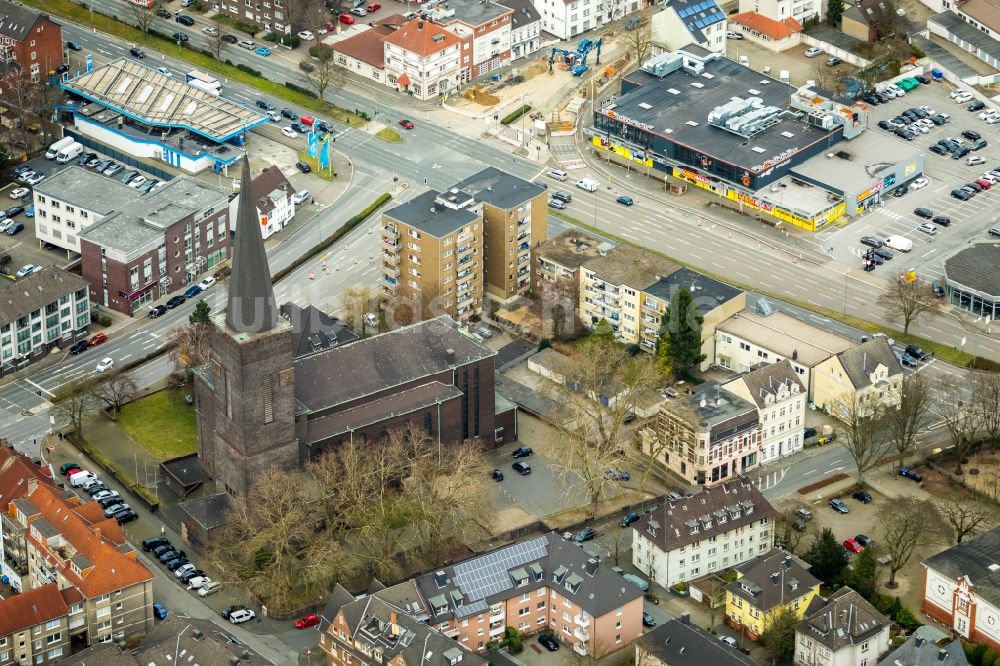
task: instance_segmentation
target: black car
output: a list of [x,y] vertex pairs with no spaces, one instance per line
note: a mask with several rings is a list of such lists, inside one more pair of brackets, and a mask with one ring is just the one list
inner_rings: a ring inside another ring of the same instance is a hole
[[914,78],[922,84],[930,84],[932,80],[928,77],[923,75],[916,75]]
[[982,138],[980,134],[976,131],[972,130],[964,130],[961,134],[961,136],[972,141],[978,140],[978,139]]
[[276,110],[276,106],[272,103],[266,100],[258,99],[256,102],[256,106],[260,108],[268,111],[272,111]]
[[551,194],[552,198],[562,201],[567,204],[571,202],[572,198],[571,194],[561,191],[557,191]]
[[956,160],[960,159],[968,154],[972,151],[968,145],[962,145],[952,152],[952,158]]
[[930,151],[936,154],[941,155],[946,155],[948,151],[944,148],[938,144],[934,144],[929,147]]
[[85,492],[92,497],[100,492],[111,490],[106,485],[102,483],[98,483],[84,489]]
[[302,134],[307,133],[308,129],[300,123],[292,122],[289,127],[296,132]]
[[292,120],[297,120],[299,116],[293,110],[286,108],[281,108],[280,115],[285,118]]
[[597,536],[596,530],[590,527],[586,527],[577,534],[573,539],[578,543],[582,543],[593,539]]
[[185,557],[186,553],[181,550],[170,549],[164,552],[158,556],[159,560],[164,563],[179,557]]
[[936,114],[931,116],[930,115],[930,120],[936,125],[940,126],[949,122],[949,118],[944,116],[940,114]]
[[131,509],[127,509],[127,510],[117,513],[112,516],[120,525],[138,519],[138,514]]
[[155,557],[158,557],[162,554],[174,550],[173,546],[170,544],[169,540],[164,540],[164,542],[159,545],[151,547],[152,552]]
[[976,100],[971,103],[967,106],[967,110],[971,112],[982,110],[986,105],[982,101]]
[[910,468],[906,467],[901,467],[899,471],[900,475],[910,479],[916,482],[922,482],[922,475]]
[[931,357],[930,355],[920,347],[915,345],[910,344],[905,347],[905,352],[908,353],[918,359],[924,361]]
[[189,16],[185,15],[179,15],[175,18],[176,22],[186,26],[193,26],[195,22],[193,18]]
[[945,291],[940,282],[934,281],[931,286],[933,295],[936,297],[945,297]]
[[889,122],[885,120],[878,121],[878,127],[884,130],[888,131],[892,131],[894,128]]
[[962,201],[967,201],[972,197],[963,190],[959,189],[951,190],[951,196],[958,199]]
[[515,458],[519,458],[528,457],[533,455],[533,450],[529,447],[519,447],[513,451],[511,455]]
[[859,534],[854,537],[855,541],[866,548],[874,546],[875,542],[874,540],[866,535],[862,534]]
[[72,41],[66,41],[66,49],[77,51],[81,51],[82,47],[76,42]]
[[942,215],[932,216],[931,221],[934,223],[944,227],[950,226],[951,222],[950,217]]
[[550,652],[559,651],[559,644],[554,637],[550,634],[543,634],[538,637],[538,642]]
[[320,132],[329,133],[333,129],[322,120],[317,120],[314,124],[314,128]]
[[156,11],[156,16],[169,19],[172,15],[170,11],[161,8]]
[[122,498],[118,495],[114,495],[97,501],[101,506],[106,509],[116,504],[120,504],[122,502]]
[[494,469],[491,473],[491,478],[495,481],[499,482],[504,480],[504,476],[502,472],[498,469]]
[[7,218],[11,218],[15,216],[24,212],[25,208],[22,206],[14,206],[5,210],[4,213]]
[[919,361],[913,357],[908,354],[904,353],[899,357],[901,364],[905,367],[911,368],[915,368],[919,366]]
[[96,153],[85,153],[78,158],[77,163],[78,166],[84,166],[93,158],[97,157]]
[[233,605],[226,608],[221,611],[221,616],[228,620],[231,613],[240,610],[247,610],[246,606],[240,605]]
[[642,612],[642,622],[643,626],[648,627],[655,627],[656,623],[655,619],[647,612]]
[[904,128],[895,128],[894,133],[898,136],[906,140],[911,141],[915,138],[915,134],[909,130]]
[[183,304],[186,300],[184,296],[177,296],[173,297],[167,301],[166,306],[169,309],[173,309]]
[[145,53],[140,49],[135,47],[131,47],[129,52],[132,56],[140,59],[145,58]]
[[295,165],[298,170],[302,173],[311,173],[311,167],[306,163],[301,161],[297,161]]
[[893,196],[898,198],[904,196],[909,190],[909,185],[904,185],[896,188],[893,192]]
[[852,494],[852,498],[857,500],[863,503],[868,503],[872,501],[872,496],[866,491],[862,490],[858,490]]
[[186,572],[178,579],[183,582],[186,583],[191,579],[198,576],[204,576],[206,575],[204,571],[199,569],[193,569]]
[[171,561],[167,564],[167,568],[171,571],[175,571],[182,566],[189,563],[189,559],[183,557]]
[[531,471],[530,465],[520,461],[518,461],[512,464],[512,468],[522,476],[530,475]]
[[883,247],[874,250],[874,255],[875,255],[886,261],[893,260],[894,255],[891,251]]
[[971,142],[968,146],[970,150],[977,151],[987,146],[987,139],[976,139]]
[[872,265],[879,266],[884,265],[884,259],[878,255],[873,252],[869,259]]
[[927,219],[934,217],[934,213],[929,209],[920,207],[915,209],[913,211],[916,216]]
[[158,318],[167,312],[167,307],[163,305],[159,305],[151,308],[148,316],[152,319]]
[[817,436],[818,432],[815,428],[810,427],[806,427],[803,431],[803,439],[809,439]]
[[141,542],[142,548],[144,552],[148,552],[153,549],[163,545],[169,545],[170,543],[166,537],[160,536],[152,537],[145,539]]
[[177,32],[178,33],[173,33],[172,38],[175,42],[179,42],[184,43],[188,42],[189,38],[185,33]]
[[861,244],[877,249],[883,247],[884,243],[883,241],[877,238],[870,236],[863,236],[860,240]]
[[13,236],[20,232],[24,230],[24,225],[21,223],[16,223],[10,227],[5,233],[10,236]]
[[640,515],[635,512],[627,512],[619,523],[620,527],[627,527],[636,522],[640,519]]

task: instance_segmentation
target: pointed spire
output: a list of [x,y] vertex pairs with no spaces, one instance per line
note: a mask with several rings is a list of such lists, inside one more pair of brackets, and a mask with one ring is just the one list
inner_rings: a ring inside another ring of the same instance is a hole
[[269,268],[262,237],[258,223],[255,203],[251,187],[251,177],[248,159],[245,155],[242,166],[241,184],[235,228],[235,237],[232,248],[233,257],[226,323],[229,328],[241,333],[260,333],[272,329],[277,321],[277,312]]

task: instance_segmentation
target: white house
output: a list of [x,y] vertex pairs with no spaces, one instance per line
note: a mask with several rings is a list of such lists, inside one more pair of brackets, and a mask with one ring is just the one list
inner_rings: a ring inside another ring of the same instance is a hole
[[825,3],[820,0],[739,0],[739,12],[754,12],[777,21],[782,21],[787,18],[795,19],[800,24],[813,17],[822,18],[825,10]]
[[633,565],[659,585],[667,587],[692,580],[713,572],[722,571],[750,560],[771,549],[773,542],[772,518],[776,512],[753,483],[736,480],[707,488],[698,494],[675,501],[669,500],[633,525]]
[[462,39],[433,22],[422,20],[411,20],[383,38],[385,83],[401,91],[410,92],[416,99],[427,100],[449,92],[465,81],[463,72],[468,70],[461,65],[462,51]]
[[652,55],[679,50],[690,44],[696,44],[709,51],[725,54],[726,48],[726,34],[727,26],[726,15],[715,2],[710,2],[706,5],[704,0],[676,0],[660,6],[658,11],[651,16]]
[[[291,197],[295,194],[295,189],[277,166],[271,166],[264,170],[251,181],[251,196],[254,196],[262,236],[265,240],[274,234],[281,231],[292,219],[295,214],[295,205]],[[230,218],[235,219],[239,195],[230,202],[231,213]]]
[[889,634],[891,622],[860,595],[849,587],[841,587],[826,600],[814,599],[801,622],[796,626],[794,661],[795,666],[875,666],[880,658],[890,649]]
[[761,464],[795,453],[803,448],[803,432],[806,404],[806,390],[791,365],[790,361],[786,360],[759,368],[723,385],[725,389],[748,400],[757,406],[761,430],[760,459]]
[[528,56],[538,51],[541,45],[541,17],[530,0],[500,0],[500,4],[514,11],[510,19],[510,54],[512,60]]
[[533,0],[535,8],[541,16],[543,30],[554,35],[561,40],[566,40],[594,29],[612,21],[620,20],[626,16],[642,9],[645,5],[642,0]]

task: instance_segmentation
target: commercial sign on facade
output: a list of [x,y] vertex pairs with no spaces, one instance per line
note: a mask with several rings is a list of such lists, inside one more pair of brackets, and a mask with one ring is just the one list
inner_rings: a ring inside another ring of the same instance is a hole
[[606,114],[609,119],[618,121],[646,131],[650,131],[654,128],[652,124],[642,123],[614,111],[607,111]]
[[786,162],[799,152],[799,147],[792,147],[775,156],[761,164],[753,166],[750,170],[756,174],[770,170]]
[[858,204],[859,204],[881,191],[883,187],[883,182],[880,181],[874,184],[863,192],[857,195],[856,200]]

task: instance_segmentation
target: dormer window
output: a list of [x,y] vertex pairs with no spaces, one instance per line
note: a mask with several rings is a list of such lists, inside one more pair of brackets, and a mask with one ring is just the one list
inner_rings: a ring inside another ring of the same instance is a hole
[[553,573],[553,579],[556,584],[561,584],[569,572],[568,568],[562,565],[560,565]]
[[685,520],[685,524],[689,530],[689,534],[697,534],[699,531],[699,524],[695,519],[690,519],[686,521]]
[[583,580],[578,574],[573,573],[566,578],[564,585],[565,589],[575,594],[580,591],[579,590]]
[[527,571],[521,567],[508,572],[515,586],[520,587],[526,586],[529,582],[529,577]]
[[652,536],[656,536],[660,528],[659,522],[655,520],[650,520],[647,524],[647,530]]

